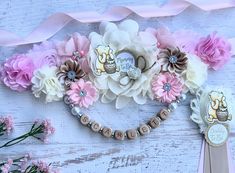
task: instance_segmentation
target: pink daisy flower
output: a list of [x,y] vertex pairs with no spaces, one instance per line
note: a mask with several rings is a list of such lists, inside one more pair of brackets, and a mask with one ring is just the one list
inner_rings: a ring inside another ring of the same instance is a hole
[[87,108],[91,105],[96,101],[98,97],[97,93],[97,89],[94,87],[90,81],[87,81],[87,82],[82,79],[80,79],[80,80],[71,84],[70,88],[71,89],[66,92],[69,97],[70,100],[73,104],[78,105],[81,107],[83,107]]
[[155,98],[162,102],[166,103],[170,103],[175,100],[181,93],[183,89],[183,84],[179,78],[174,74],[173,73],[165,72],[166,73],[161,73],[153,78],[152,83],[152,90]]

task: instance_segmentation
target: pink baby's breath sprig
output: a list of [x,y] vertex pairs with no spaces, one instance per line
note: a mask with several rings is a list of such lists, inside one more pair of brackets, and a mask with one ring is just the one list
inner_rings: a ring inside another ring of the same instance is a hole
[[13,160],[12,159],[8,159],[6,163],[2,163],[2,166],[0,163],[0,173],[9,173],[12,165],[13,164]]
[[51,120],[45,119],[47,120],[38,120],[34,122],[29,132],[14,139],[9,141],[0,147],[0,148],[9,147],[19,143],[23,141],[29,137],[32,137],[44,142],[47,142],[50,135],[54,134],[55,130],[55,129],[52,125],[50,121]]
[[22,165],[27,164],[28,164],[28,163],[30,159],[30,155],[28,154],[25,155],[25,156],[15,159],[8,159],[7,161],[0,163],[0,173],[17,173],[24,172],[24,167],[23,169]]
[[31,161],[31,156],[28,154],[26,154],[26,155],[17,159],[8,159],[7,161],[0,163],[0,173],[59,173],[59,170],[54,168],[52,168],[51,164],[49,164],[45,162],[40,160],[38,161]]
[[5,117],[0,117],[0,136],[4,135],[5,134],[9,134],[13,129],[13,118],[11,116],[7,116]]
[[50,120],[48,119],[44,119],[46,120],[38,120],[34,122],[35,126],[37,126],[36,131],[35,129],[35,133],[37,134],[33,135],[33,137],[46,143],[48,142],[48,138],[49,136],[54,134],[55,133],[55,129],[52,125]]
[[40,160],[38,161],[33,162],[31,165],[29,165],[25,171],[25,173],[59,173],[59,170],[55,169],[51,167],[51,164],[49,164],[43,161]]

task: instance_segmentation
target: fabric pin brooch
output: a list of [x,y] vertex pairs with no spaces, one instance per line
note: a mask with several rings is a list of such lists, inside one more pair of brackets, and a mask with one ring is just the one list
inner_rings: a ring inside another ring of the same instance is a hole
[[218,87],[212,86],[214,87],[208,87],[202,90],[202,88],[196,92],[196,98],[191,101],[191,108],[193,112],[191,116],[192,120],[199,125],[200,131],[205,137],[206,142],[203,142],[202,156],[201,160],[201,166],[202,172],[211,172],[215,173],[224,172],[232,172],[230,162],[232,159],[229,155],[229,153],[227,141],[229,137],[230,125],[232,121],[232,113],[234,116],[234,109],[232,108],[233,102],[231,96],[231,92],[227,89],[223,87]]
[[[166,120],[171,112],[185,99],[188,92],[194,93],[206,82],[208,68],[216,70],[220,69],[232,56],[231,49],[231,44],[225,39],[218,36],[215,32],[205,37],[191,31],[181,31],[171,32],[165,28],[149,28],[143,31],[139,31],[139,26],[137,22],[133,20],[125,20],[118,24],[103,21],[100,25],[100,33],[95,32],[91,32],[88,38],[77,33],[75,33],[66,40],[57,42],[51,41],[46,41],[40,44],[33,45],[33,48],[24,54],[16,54],[9,58],[2,64],[1,69],[0,77],[3,84],[15,91],[22,92],[30,89],[36,98],[44,97],[47,102],[59,101],[63,99],[66,104],[71,108],[71,113],[78,118],[83,125],[89,127],[92,131],[97,132],[108,138],[112,137],[117,140],[134,139],[139,136],[146,135],[153,129],[159,127],[162,121]],[[82,112],[82,109],[87,109],[95,103],[99,98],[102,103],[108,103],[115,102],[115,108],[120,109],[128,105],[132,100],[137,104],[145,104],[147,100],[154,100],[165,103],[166,107],[161,109],[156,115],[150,118],[148,122],[140,124],[138,128],[129,129],[125,131],[121,130],[114,130],[109,127],[103,126]],[[208,120],[214,121],[214,114]],[[223,116],[224,112],[219,112],[220,116]],[[226,106],[225,101],[221,106]]]

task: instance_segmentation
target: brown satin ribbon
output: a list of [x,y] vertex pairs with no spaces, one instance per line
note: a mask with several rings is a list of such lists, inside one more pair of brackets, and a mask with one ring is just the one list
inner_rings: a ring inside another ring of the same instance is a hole
[[204,159],[204,169],[203,173],[229,173],[229,167],[228,158],[227,147],[226,143],[221,146],[217,147],[212,146],[205,142]]

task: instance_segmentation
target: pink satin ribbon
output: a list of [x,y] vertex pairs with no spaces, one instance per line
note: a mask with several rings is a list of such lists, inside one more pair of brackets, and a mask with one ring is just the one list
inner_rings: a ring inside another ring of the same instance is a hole
[[208,1],[202,0],[170,0],[168,3],[161,7],[153,6],[118,6],[112,7],[102,14],[96,12],[92,12],[66,13],[58,13],[54,14],[49,17],[43,22],[31,33],[26,37],[22,38],[8,31],[0,30],[0,46],[14,46],[33,43],[41,42],[46,40],[53,36],[67,24],[71,21],[75,20],[82,23],[88,23],[104,21],[119,21],[127,17],[132,13],[134,13],[139,16],[146,18],[153,17],[157,17],[174,16],[179,14],[189,7],[194,6],[202,10],[207,11],[235,7],[235,1],[227,0],[215,0],[211,1],[207,0]]
[[[202,144],[200,158],[199,162],[198,173],[204,173],[204,168],[203,170],[204,166],[204,159],[205,145],[205,141],[204,139]],[[230,148],[229,146],[229,142],[227,142],[228,162],[229,166],[228,164],[229,168],[229,173],[235,173],[235,169],[233,163],[233,161]]]

